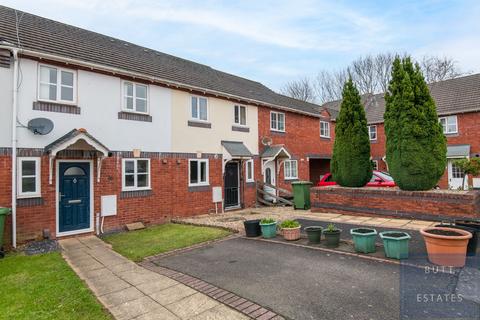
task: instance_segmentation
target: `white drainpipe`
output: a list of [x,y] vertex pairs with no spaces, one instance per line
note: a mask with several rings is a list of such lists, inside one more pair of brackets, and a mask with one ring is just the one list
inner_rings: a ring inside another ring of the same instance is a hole
[[12,158],[11,185],[12,189],[11,196],[12,227],[12,245],[15,249],[17,245],[16,228],[16,206],[17,180],[16,176],[17,164],[17,111],[18,89],[18,49],[7,46],[1,46],[0,44],[0,49],[6,49],[12,52],[14,60],[13,77],[13,90],[12,113],[12,134]]

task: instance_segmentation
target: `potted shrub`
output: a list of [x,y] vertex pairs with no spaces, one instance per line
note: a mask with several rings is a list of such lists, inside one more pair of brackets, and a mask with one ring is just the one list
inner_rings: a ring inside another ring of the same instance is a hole
[[385,256],[389,258],[400,259],[407,259],[409,254],[409,242],[411,238],[409,234],[405,232],[395,231],[386,231],[380,233],[380,236],[383,241],[384,248],[385,252]]
[[262,235],[265,238],[274,238],[276,235],[277,222],[274,219],[270,218],[265,218],[260,221],[260,224]]
[[355,248],[355,251],[365,253],[372,253],[376,251],[375,242],[377,234],[377,230],[370,228],[355,228],[350,230],[354,244]]
[[284,238],[286,239],[284,240],[292,241],[300,239],[300,230],[301,226],[299,222],[294,220],[284,220],[280,225],[281,230]]
[[323,228],[320,226],[309,226],[311,227],[307,227],[304,229],[307,234],[308,240],[310,244],[316,244],[320,243],[322,231]]
[[333,223],[330,223],[327,227],[323,232],[323,233],[325,237],[326,243],[328,247],[338,247],[339,245],[341,230],[336,227]]
[[461,267],[465,266],[468,241],[473,235],[469,232],[464,230],[445,227],[428,227],[421,230],[420,231],[425,240],[429,260],[431,263],[443,266]]

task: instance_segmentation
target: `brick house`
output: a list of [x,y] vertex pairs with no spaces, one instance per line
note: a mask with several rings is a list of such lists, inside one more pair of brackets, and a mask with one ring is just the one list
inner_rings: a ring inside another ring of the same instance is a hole
[[[128,223],[141,221],[146,224],[161,223],[177,216],[209,213],[221,209],[212,200],[219,190],[225,210],[253,206],[256,199],[256,181],[265,181],[284,186],[297,179],[312,179],[328,169],[325,164],[330,156],[333,136],[332,110],[319,112],[319,106],[279,95],[260,83],[219,71],[209,67],[106,36],[23,12],[21,23],[17,24],[15,10],[0,6],[0,163],[0,206],[12,207],[12,215],[7,219],[6,239],[13,244],[39,238],[48,233],[52,238],[119,229]],[[48,124],[53,124],[53,130],[48,130]]]
[[[439,187],[456,189],[461,188],[464,175],[455,165],[454,161],[458,159],[480,156],[480,73],[430,84],[429,86],[431,94],[436,104],[437,112],[447,140],[447,152],[448,164],[439,183]],[[388,167],[385,161],[385,135],[383,121],[383,116],[385,109],[385,101],[382,93],[363,97],[362,99],[365,107],[369,129],[371,145],[371,156],[375,166],[380,170],[388,171]],[[329,109],[339,110],[341,101],[335,101],[322,105]],[[475,187],[480,188],[480,179],[469,177]]]

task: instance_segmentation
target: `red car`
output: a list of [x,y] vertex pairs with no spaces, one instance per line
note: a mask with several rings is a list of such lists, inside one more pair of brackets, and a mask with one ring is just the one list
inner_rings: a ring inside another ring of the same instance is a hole
[[[371,180],[365,185],[368,187],[396,187],[396,185],[393,179],[388,173],[374,170],[373,173]],[[336,182],[332,180],[334,179],[330,173],[326,173],[318,183],[317,186],[329,186],[336,185]]]

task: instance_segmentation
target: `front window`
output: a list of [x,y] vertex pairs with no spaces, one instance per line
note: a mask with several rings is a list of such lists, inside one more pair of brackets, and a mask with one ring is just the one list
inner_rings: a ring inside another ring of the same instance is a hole
[[453,134],[458,132],[457,121],[457,117],[455,114],[454,116],[450,116],[444,117],[439,118],[440,123],[442,126],[444,135],[445,134]]
[[123,159],[122,190],[141,190],[150,189],[150,159]]
[[298,173],[297,160],[286,160],[284,163],[284,175],[286,180],[291,179],[297,179],[298,177]]
[[191,118],[195,120],[204,121],[208,121],[208,107],[207,98],[203,97],[193,96],[191,98]]
[[254,164],[253,159],[251,160],[247,160],[246,163],[246,182],[254,182]]
[[234,122],[235,124],[245,126],[246,124],[246,107],[244,106],[235,105],[234,110]]
[[189,159],[189,185],[191,186],[208,185],[209,181],[208,177],[209,175],[208,161],[207,159],[195,160],[191,159],[190,161]]
[[369,139],[372,140],[370,141],[377,140],[377,126],[375,125],[371,125],[373,126],[368,126],[369,135]]
[[321,137],[330,138],[330,123],[325,121],[320,121],[320,135]]
[[38,96],[39,100],[58,102],[74,103],[76,90],[75,91],[76,80],[74,71],[50,66],[41,65],[39,71],[39,92]]
[[271,112],[271,117],[270,121],[271,127],[270,125],[271,130],[276,131],[284,132],[285,130],[285,114],[283,113],[275,112]]
[[146,85],[129,82],[124,82],[124,110],[130,112],[147,113],[148,89]]
[[378,160],[372,160],[372,169],[374,170],[378,170]]
[[41,168],[40,163],[41,161],[39,157],[30,157],[26,158],[18,158],[18,175],[17,173],[18,180],[18,197],[39,197],[41,193],[40,190],[40,172]]

